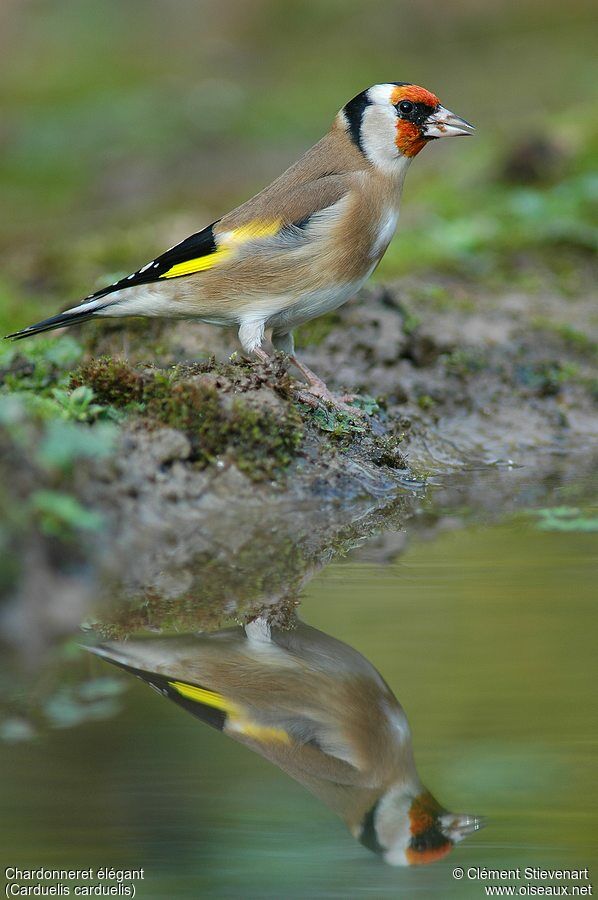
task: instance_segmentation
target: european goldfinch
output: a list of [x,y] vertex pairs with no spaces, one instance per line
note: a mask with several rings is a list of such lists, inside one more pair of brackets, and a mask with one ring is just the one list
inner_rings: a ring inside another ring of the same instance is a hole
[[263,345],[266,330],[270,331],[273,347],[288,354],[307,380],[313,395],[331,398],[322,382],[294,357],[293,329],[306,321],[334,309],[354,295],[377,266],[396,230],[403,183],[409,164],[428,142],[437,138],[472,134],[474,127],[442,106],[437,96],[422,87],[402,82],[378,84],[355,96],[339,111],[328,133],[283,174],[254,197],[121,280],[89,295],[80,304],[7,337],[18,339],[95,317],[138,316],[192,318],[217,325],[237,327],[242,350],[265,360]]
[[447,855],[453,845],[482,826],[480,818],[448,813],[421,783],[414,762],[409,725],[402,707],[376,669],[357,650],[297,620],[293,629],[285,630],[272,626],[262,617],[243,627],[233,627],[209,634],[133,639],[86,648],[135,675],[204,722],[220,730],[270,760],[312,792],[344,820],[353,836],[392,865],[426,864]]

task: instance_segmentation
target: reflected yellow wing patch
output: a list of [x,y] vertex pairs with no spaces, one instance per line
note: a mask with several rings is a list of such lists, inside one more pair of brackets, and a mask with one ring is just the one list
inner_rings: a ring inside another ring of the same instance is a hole
[[239,246],[251,240],[272,236],[278,232],[282,225],[281,219],[271,221],[255,221],[218,235],[218,246],[216,250],[204,256],[193,258],[176,264],[162,274],[159,278],[169,278],[192,274],[210,269],[229,259]]
[[168,681],[169,685],[185,698],[225,712],[227,716],[227,729],[262,743],[279,742],[287,744],[291,744],[291,739],[287,732],[276,727],[260,725],[247,718],[240,706],[224,698],[221,694],[193,685],[178,681]]
[[263,726],[248,720],[242,717],[231,717],[227,724],[231,730],[261,743],[268,743],[275,742],[282,743],[287,745],[291,743],[291,739],[288,733],[282,729],[269,726]]
[[229,714],[233,711],[237,712],[237,707],[228,701],[220,694],[205,689],[198,686],[177,681],[169,682],[169,685],[185,698],[204,704],[223,711]]

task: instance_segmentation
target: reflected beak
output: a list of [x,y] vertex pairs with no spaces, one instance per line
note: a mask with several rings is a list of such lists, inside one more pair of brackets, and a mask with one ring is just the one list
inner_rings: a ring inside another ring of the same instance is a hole
[[466,135],[472,135],[475,131],[475,127],[465,120],[444,107],[440,106],[434,113],[427,118],[423,128],[424,137],[429,138],[435,138]]
[[442,832],[454,843],[458,843],[468,836],[484,827],[487,821],[482,817],[466,815],[459,815],[445,814],[440,820]]

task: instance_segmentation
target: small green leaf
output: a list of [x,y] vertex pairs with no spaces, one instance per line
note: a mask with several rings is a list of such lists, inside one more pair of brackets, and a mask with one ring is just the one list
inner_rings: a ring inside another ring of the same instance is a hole
[[364,411],[369,415],[373,415],[380,410],[379,404],[375,398],[369,395],[357,395],[349,403],[349,405]]
[[37,460],[42,465],[49,468],[70,469],[76,460],[86,458],[99,458],[110,454],[114,448],[117,432],[116,426],[110,423],[97,423],[91,427],[76,423],[54,420],[48,423],[47,429],[36,451]]
[[103,518],[98,512],[87,510],[72,496],[61,492],[49,490],[38,490],[32,494],[30,500],[33,510],[39,514],[42,528],[46,533],[56,536],[62,536],[70,530],[97,530],[103,525]]
[[536,511],[539,521],[537,526],[540,530],[570,532],[582,532],[591,533],[598,532],[598,517],[593,517],[584,513],[578,508],[562,506],[564,507],[558,507],[541,509]]

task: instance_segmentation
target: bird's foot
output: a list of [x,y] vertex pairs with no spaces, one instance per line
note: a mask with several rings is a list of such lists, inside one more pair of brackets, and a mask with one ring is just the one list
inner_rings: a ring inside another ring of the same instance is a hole
[[329,406],[356,421],[361,420],[364,416],[363,411],[349,404],[355,395],[346,395],[339,397],[333,394],[322,379],[317,376],[314,372],[298,360],[295,356],[291,356],[290,360],[303,375],[308,384],[300,387],[296,392],[297,399],[315,409],[320,408],[323,404]]
[[[351,404],[355,401],[360,399],[360,395],[355,393],[344,393],[340,398],[341,401],[346,404]],[[356,407],[351,407],[354,408]]]
[[[322,408],[322,406],[328,406],[357,422],[362,421],[365,416],[365,411],[349,404],[359,395],[347,394],[339,397],[332,393],[322,379],[317,376],[314,372],[293,355],[288,358],[301,373],[307,381],[307,385],[301,385],[295,392],[295,396],[298,400],[314,409]],[[261,348],[257,348],[252,351],[254,356],[261,363],[272,363],[272,357]]]
[[300,388],[296,393],[297,399],[316,409],[323,405],[327,405],[347,416],[354,421],[360,421],[364,415],[362,411],[346,402],[353,398],[348,396],[339,398],[332,393],[323,380],[316,375],[312,370],[299,360],[295,355],[291,355],[290,360],[306,379],[307,385]]
[[263,364],[270,363],[272,360],[271,356],[265,351],[261,348],[258,347],[253,350],[253,353],[257,360]]
[[296,391],[295,395],[298,400],[314,409],[320,408],[324,405],[330,407],[355,421],[361,421],[365,416],[365,412],[343,401],[345,399],[335,396],[324,384],[323,388],[317,385],[308,385],[301,388]]

